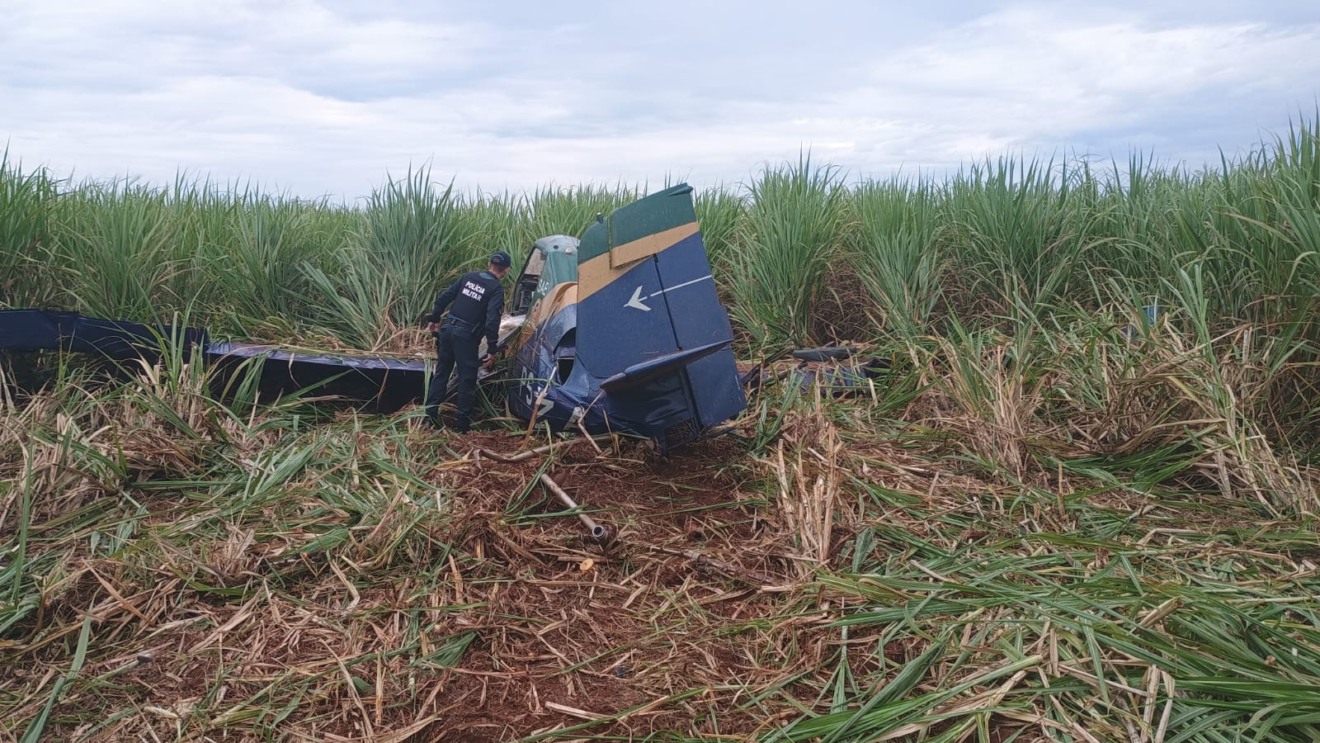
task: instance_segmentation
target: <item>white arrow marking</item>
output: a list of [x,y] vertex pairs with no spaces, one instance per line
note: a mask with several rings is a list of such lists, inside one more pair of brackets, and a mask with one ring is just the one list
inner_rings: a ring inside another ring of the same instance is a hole
[[651,311],[651,308],[643,303],[641,296],[642,286],[639,285],[634,292],[632,296],[625,306],[645,311]]
[[671,291],[692,285],[703,281],[712,279],[712,275],[708,275],[685,282],[642,297],[641,294],[643,288],[640,284],[634,291],[630,299],[624,306],[649,312],[651,308],[643,303],[643,299],[649,299]]

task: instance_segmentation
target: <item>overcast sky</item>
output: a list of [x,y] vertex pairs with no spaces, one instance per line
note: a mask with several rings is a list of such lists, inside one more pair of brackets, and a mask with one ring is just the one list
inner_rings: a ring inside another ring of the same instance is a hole
[[379,0],[0,0],[0,145],[26,169],[46,165],[55,176],[102,179],[131,174],[154,183],[170,183],[178,171],[222,182],[254,181],[267,190],[354,201],[394,174],[429,163],[435,180],[454,180],[462,190],[516,191],[551,185],[688,182],[699,186],[742,183],[763,166],[797,159],[800,150],[843,168],[850,178],[886,178],[896,173],[939,172],[992,155],[1127,157],[1134,150],[1195,167],[1250,150],[1303,116],[1313,121],[1320,101],[1320,7],[1318,0],[1112,0],[1043,2],[684,0],[438,2]]

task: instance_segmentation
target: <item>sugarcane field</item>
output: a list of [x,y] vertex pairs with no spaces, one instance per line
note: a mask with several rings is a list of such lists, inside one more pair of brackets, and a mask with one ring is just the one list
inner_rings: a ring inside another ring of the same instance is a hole
[[[750,171],[745,183],[545,186],[523,192],[469,192],[424,166],[393,177],[356,203],[310,198],[183,178],[163,186],[130,180],[76,181],[7,156],[0,163],[0,741],[1320,741],[1320,130],[1314,117],[1263,137],[1256,147],[1216,168],[1188,169],[1133,155],[1127,162],[1007,155],[976,161],[947,176],[858,177],[808,152]],[[450,332],[436,297],[460,278],[489,268],[505,294],[499,331],[482,338],[482,368],[458,374],[434,412],[437,341]],[[469,431],[461,375],[477,378]]]

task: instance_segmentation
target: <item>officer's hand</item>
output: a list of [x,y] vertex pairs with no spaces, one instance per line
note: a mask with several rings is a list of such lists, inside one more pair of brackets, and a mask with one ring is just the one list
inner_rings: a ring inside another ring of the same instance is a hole
[[484,368],[489,369],[493,367],[495,360],[495,356],[491,354],[486,354],[482,360],[482,364]]
[[438,322],[429,322],[427,326],[427,333],[434,334],[438,333],[440,327]]

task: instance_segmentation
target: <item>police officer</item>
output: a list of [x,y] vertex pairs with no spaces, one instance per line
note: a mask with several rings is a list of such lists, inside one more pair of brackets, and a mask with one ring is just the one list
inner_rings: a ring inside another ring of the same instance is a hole
[[[487,341],[487,365],[492,364],[498,341],[498,333],[504,302],[504,290],[500,280],[510,271],[511,259],[507,253],[499,250],[491,256],[486,270],[470,272],[462,276],[436,298],[432,314],[428,318],[428,331],[437,334],[437,368],[430,382],[425,403],[425,412],[433,425],[440,428],[439,408],[448,392],[448,381],[451,371],[457,368],[457,404],[458,412],[455,430],[465,432],[469,431],[475,398],[478,366],[482,363],[478,357],[478,346],[483,332]],[[446,308],[450,309],[449,314],[441,319]]]

